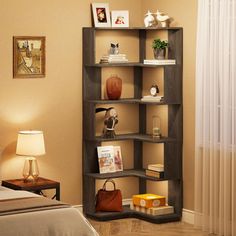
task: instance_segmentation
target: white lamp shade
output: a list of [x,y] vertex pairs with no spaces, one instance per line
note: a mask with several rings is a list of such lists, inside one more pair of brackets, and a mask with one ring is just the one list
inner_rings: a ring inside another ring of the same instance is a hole
[[17,156],[18,155],[25,156],[37,156],[44,155],[45,153],[45,149],[43,132],[41,131],[19,131],[18,136],[16,151]]

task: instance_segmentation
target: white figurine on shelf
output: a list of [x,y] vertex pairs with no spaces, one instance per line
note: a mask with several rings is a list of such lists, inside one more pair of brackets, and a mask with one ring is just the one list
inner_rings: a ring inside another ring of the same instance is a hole
[[160,22],[162,28],[163,27],[169,27],[170,22],[173,21],[173,18],[169,17],[168,15],[163,13],[158,10],[157,10],[156,14],[156,18],[157,22]]
[[148,10],[148,11],[145,16],[144,21],[145,27],[153,27],[157,26],[156,22],[157,23],[155,18],[152,13]]

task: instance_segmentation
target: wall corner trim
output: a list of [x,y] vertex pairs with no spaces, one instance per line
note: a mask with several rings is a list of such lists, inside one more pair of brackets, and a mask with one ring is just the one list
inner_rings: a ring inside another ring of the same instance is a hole
[[186,209],[183,208],[182,213],[182,221],[190,224],[194,224],[194,211]]

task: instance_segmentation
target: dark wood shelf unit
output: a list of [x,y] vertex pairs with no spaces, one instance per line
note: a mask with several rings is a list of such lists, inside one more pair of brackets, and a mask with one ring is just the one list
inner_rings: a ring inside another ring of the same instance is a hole
[[128,62],[126,63],[103,63],[87,64],[84,66],[89,67],[154,67],[152,68],[159,67],[172,67],[176,65],[154,65],[146,64],[138,62]]
[[181,105],[181,104],[177,102],[175,103],[166,103],[164,98],[164,100],[160,102],[150,101],[142,101],[141,99],[127,98],[121,98],[123,99],[113,100],[107,100],[103,99],[99,100],[88,100],[84,102],[86,102],[94,104],[138,104],[155,105]]
[[[143,170],[128,169],[130,170],[119,171],[121,172],[107,173],[102,174],[98,173],[87,173],[86,175],[89,177],[97,179],[103,179],[114,178],[131,177],[137,177],[148,180],[155,181],[164,181],[171,180],[175,179],[178,180],[178,176],[174,177],[173,176],[169,176],[169,178],[163,177],[165,178],[157,178],[149,176],[148,177],[145,173],[145,170],[141,169]],[[169,174],[171,174],[170,172]]]
[[180,221],[181,219],[180,215],[175,213],[170,214],[155,216],[147,214],[140,212],[135,211],[130,209],[129,206],[124,206],[123,209],[124,209],[123,212],[104,212],[90,213],[86,214],[91,218],[100,221],[112,220],[124,218],[136,218],[148,221],[154,223],[165,223],[169,222]]
[[136,133],[132,134],[124,134],[116,135],[115,138],[104,138],[100,136],[94,136],[96,137],[92,140],[95,140],[99,142],[115,141],[130,140],[134,140],[146,142],[159,143],[175,142],[178,141],[174,138],[167,137],[163,137],[159,139],[153,138],[152,135],[145,134],[141,134]]
[[93,28],[89,27],[84,27],[84,29],[88,29],[88,30],[92,29],[97,30],[125,30],[142,30],[146,31],[153,30],[163,30],[161,31],[168,30],[172,30],[170,31],[177,30],[182,30],[182,27],[158,27],[160,28],[154,27],[148,27],[150,28],[142,27],[121,27],[117,28],[109,27],[91,27]]
[[[159,28],[145,28],[141,27],[121,28],[101,28],[85,27],[83,30],[83,206],[84,214],[97,220],[109,220],[130,217],[134,217],[157,223],[176,221],[180,220],[182,215],[183,188],[182,177],[182,153],[183,131],[182,83],[183,57],[183,29],[179,27]],[[96,213],[94,204],[96,180],[100,179],[129,177],[133,176],[139,179],[139,193],[146,193],[147,187],[147,181],[162,181],[166,180],[168,183],[168,204],[174,207],[176,213],[167,215],[153,216],[130,210],[129,207],[125,207],[123,212]],[[139,42],[139,58],[138,62],[105,64],[100,64],[95,61],[96,47],[96,32],[101,30],[105,32],[109,35],[109,31],[138,31],[137,35]],[[96,135],[96,123],[95,114],[96,106],[100,104],[113,104],[114,107],[117,104],[132,104],[139,107],[139,129],[138,133],[132,134],[119,134],[113,139],[106,139]],[[134,148],[134,157],[133,170],[125,170],[121,172],[103,174],[99,174],[99,170],[97,156],[97,146],[107,141],[120,141],[122,140],[132,140]],[[101,92],[102,70],[106,67],[129,67],[133,68],[134,90],[134,97],[117,100],[103,100]],[[168,50],[168,59],[176,59],[176,65],[149,65],[143,64],[143,60],[146,59],[146,45],[147,31],[160,31],[166,30],[168,34],[169,49]],[[165,174],[163,179],[158,179],[146,176],[143,169],[143,142],[160,143],[164,144],[164,162]],[[146,67],[163,68],[164,96],[164,101],[160,102],[145,102],[141,101],[143,85],[143,71]],[[152,105],[168,105],[167,121],[168,125],[168,137],[163,137],[158,140],[154,140],[151,135],[146,135],[146,128],[147,106]]]

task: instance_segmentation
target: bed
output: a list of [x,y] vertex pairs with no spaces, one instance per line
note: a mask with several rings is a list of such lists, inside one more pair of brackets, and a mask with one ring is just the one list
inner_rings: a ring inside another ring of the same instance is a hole
[[44,197],[25,191],[16,191],[0,186],[0,235],[3,236],[98,236],[98,234],[78,209],[72,207],[68,205],[55,200],[48,199]]

